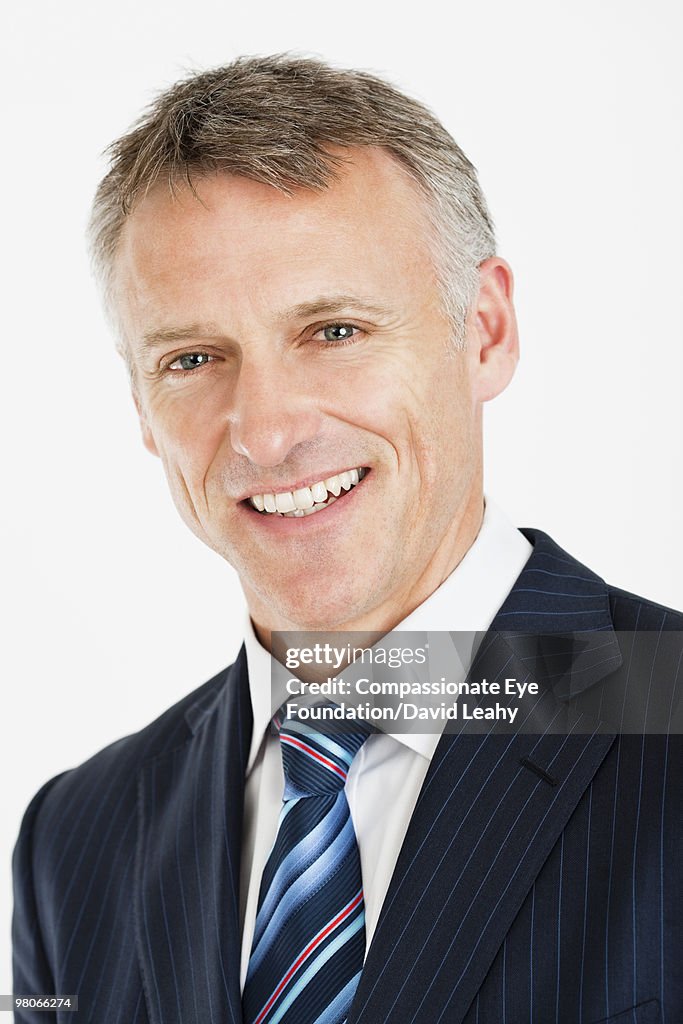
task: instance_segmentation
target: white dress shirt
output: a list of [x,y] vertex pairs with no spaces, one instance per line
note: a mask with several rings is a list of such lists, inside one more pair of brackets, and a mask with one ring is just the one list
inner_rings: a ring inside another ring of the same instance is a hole
[[[417,798],[441,733],[391,734],[379,731],[370,736],[352,762],[345,789],[360,850],[366,917],[366,951],[369,946]],[[284,785],[279,739],[269,731],[269,722],[285,697],[271,695],[271,657],[258,641],[247,614],[245,641],[254,726],[246,778],[241,875],[241,909],[242,931],[241,986],[246,978],[263,869],[275,838]],[[531,554],[532,546],[487,497],[483,519],[477,538],[450,576],[419,606],[397,626],[395,630],[485,632],[489,627]]]

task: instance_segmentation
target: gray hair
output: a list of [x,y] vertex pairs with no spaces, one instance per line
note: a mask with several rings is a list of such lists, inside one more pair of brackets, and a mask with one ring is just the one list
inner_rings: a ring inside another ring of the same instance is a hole
[[[431,111],[387,82],[367,72],[335,68],[318,59],[281,54],[262,57],[241,57],[227,66],[191,75],[161,93],[129,131],[109,146],[110,168],[95,193],[88,232],[90,253],[109,313],[115,324],[114,265],[120,235],[127,216],[152,186],[165,177],[173,194],[181,180],[193,187],[193,177],[219,172],[246,177],[291,195],[295,186],[321,191],[334,181],[344,160],[328,147],[378,146],[390,152],[424,195],[434,267],[439,282],[444,311],[452,326],[454,348],[463,348],[465,319],[478,290],[478,266],[496,251],[493,226],[473,165]],[[117,346],[125,356],[125,344],[118,329]]]

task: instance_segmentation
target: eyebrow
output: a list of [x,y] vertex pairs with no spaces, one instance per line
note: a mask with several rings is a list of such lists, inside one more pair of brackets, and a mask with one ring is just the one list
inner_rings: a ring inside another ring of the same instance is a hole
[[[391,318],[396,312],[386,306],[369,302],[359,297],[348,294],[328,295],[323,295],[276,312],[273,319],[277,321],[296,321],[318,316],[334,316],[350,309],[381,319]],[[202,323],[198,322],[175,327],[155,329],[144,332],[141,341],[141,347],[146,350],[171,342],[195,339],[205,339],[221,337],[223,333],[215,323]]]
[[202,323],[198,322],[176,327],[157,329],[144,332],[141,339],[141,346],[143,350],[151,349],[172,342],[194,339],[204,339],[215,338],[221,335],[221,331],[213,323]]
[[320,296],[310,301],[298,304],[281,311],[277,315],[277,319],[303,319],[319,315],[334,315],[340,313],[349,308],[353,308],[373,316],[384,317],[392,316],[393,311],[386,306],[370,303],[360,297],[347,294]]

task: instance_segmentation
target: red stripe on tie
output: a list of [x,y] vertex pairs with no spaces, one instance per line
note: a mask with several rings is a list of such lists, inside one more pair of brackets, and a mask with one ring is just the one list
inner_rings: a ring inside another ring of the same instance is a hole
[[261,1024],[275,1002],[294,974],[325,937],[353,912],[363,900],[363,890],[361,889],[351,902],[316,936],[300,955],[295,962],[289,969],[255,1020],[253,1024]]
[[286,734],[281,733],[280,738],[281,742],[288,743],[300,749],[307,754],[321,763],[326,767],[334,772],[345,781],[347,777],[347,773],[338,767],[335,763],[301,741]]

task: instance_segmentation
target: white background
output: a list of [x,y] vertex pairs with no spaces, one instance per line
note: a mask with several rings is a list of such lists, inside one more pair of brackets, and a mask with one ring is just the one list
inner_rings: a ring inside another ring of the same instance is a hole
[[242,601],[235,574],[182,526],[167,494],[161,467],[141,446],[124,373],[101,317],[84,250],[83,231],[92,194],[105,165],[100,151],[128,125],[154,93],[188,70],[224,63],[238,55],[294,50],[381,73],[433,107],[477,167],[496,222],[500,249],[515,269],[523,357],[513,386],[487,410],[487,488],[517,525],[538,525],[609,581],[666,604],[683,607],[683,561],[680,542],[683,339],[680,305],[683,278],[682,18],[677,0],[575,0],[566,6],[530,0],[438,4],[427,0],[405,11],[388,0],[230,5],[202,0],[121,0],[107,5],[86,0],[57,4],[41,0],[4,14],[2,53],[2,346],[3,557],[2,732],[0,855],[0,992],[9,992],[10,855],[24,807],[41,783],[115,739],[139,728],[234,658],[240,642]]

